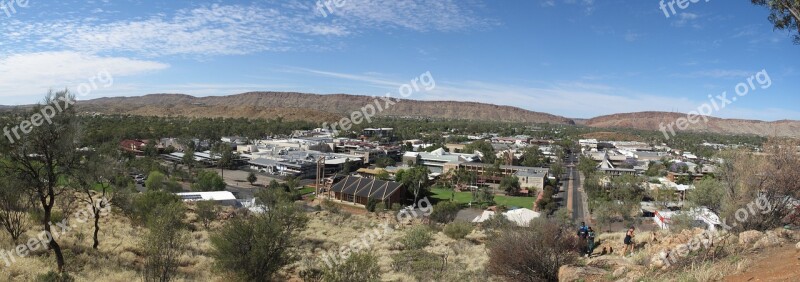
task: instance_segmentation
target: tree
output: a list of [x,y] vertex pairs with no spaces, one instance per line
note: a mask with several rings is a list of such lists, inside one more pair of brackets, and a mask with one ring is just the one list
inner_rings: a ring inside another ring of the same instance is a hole
[[569,226],[550,220],[541,218],[532,220],[529,227],[509,229],[502,231],[487,244],[489,259],[487,270],[491,273],[504,278],[509,281],[558,281],[558,269],[563,265],[575,263],[578,257],[579,241]]
[[157,209],[147,224],[149,231],[140,243],[144,251],[145,258],[144,267],[144,281],[158,281],[163,282],[173,280],[179,266],[179,259],[185,253],[189,238],[188,234],[185,229],[185,224],[182,222],[185,215],[185,208],[182,202],[175,202]]
[[483,140],[478,140],[466,145],[464,148],[464,153],[474,153],[479,152],[483,155],[482,160],[485,163],[494,163],[496,159],[495,152],[494,154],[494,149],[490,143]]
[[559,160],[555,161],[550,167],[550,174],[555,177],[558,182],[560,180],[562,175],[566,172],[566,170],[560,158]]
[[247,177],[247,181],[252,185],[254,185],[255,181],[256,183],[258,179],[255,173],[254,172],[250,172]]
[[210,237],[213,248],[212,255],[215,259],[217,266],[221,269],[232,272],[244,281],[270,281],[276,272],[284,266],[296,261],[297,255],[293,249],[299,245],[298,233],[305,229],[308,220],[303,211],[294,204],[290,195],[278,189],[263,189],[257,193],[256,198],[259,203],[268,206],[270,212],[235,218]]
[[3,185],[0,189],[0,224],[7,232],[11,237],[14,243],[17,243],[21,235],[28,231],[27,209],[25,205],[26,198],[23,190],[16,181],[9,180],[13,178],[3,174],[0,178],[0,185]]
[[376,179],[386,181],[390,180],[391,178],[390,174],[385,170],[380,170],[375,176]]
[[213,220],[217,218],[218,206],[212,201],[199,201],[196,205],[196,209],[195,213],[197,214],[199,220],[201,220],[205,228],[208,229],[210,224]]
[[217,167],[220,169],[222,177],[224,177],[224,169],[231,166],[233,159],[233,154],[229,143],[221,142],[214,146],[211,151],[212,159],[217,157]]
[[547,159],[540,150],[538,146],[527,146],[523,152],[521,165],[528,167],[539,167],[543,166],[547,163]]
[[521,188],[521,186],[518,178],[514,176],[505,176],[507,177],[503,177],[499,185],[500,189],[505,191],[507,195],[513,196],[514,195],[518,194]]
[[184,152],[182,159],[183,164],[186,165],[190,172],[194,168],[196,163],[195,156],[194,148],[192,147],[188,147]]
[[198,173],[197,180],[193,185],[192,183],[192,189],[195,191],[225,191],[226,185],[222,177],[213,171],[202,171]]
[[158,171],[153,171],[151,172],[150,172],[146,181],[145,182],[145,186],[147,187],[148,191],[160,191],[164,189],[164,184],[166,177],[164,174]]
[[415,166],[414,168],[399,171],[396,176],[396,180],[404,185],[414,196],[414,203],[417,203],[419,196],[425,192],[429,185],[428,180],[428,176],[430,172],[427,167],[423,166]]
[[592,174],[595,173],[596,169],[597,163],[589,157],[582,155],[579,158],[579,162],[577,166],[577,169],[587,177]]
[[791,32],[796,32],[793,37],[794,44],[800,44],[800,1],[794,0],[752,0],[753,5],[764,6],[770,9],[769,21],[773,24],[775,29],[782,30],[788,30]]
[[[89,152],[88,154],[80,164],[80,168],[75,174],[73,179],[80,193],[83,197],[80,198],[91,210],[94,221],[93,242],[93,249],[98,249],[99,245],[100,219],[103,211],[109,208],[109,197],[112,181],[115,174],[119,174],[119,170],[115,169],[114,165],[114,161],[107,157],[100,156],[98,152]],[[99,192],[99,199],[94,195]]]
[[[74,106],[75,96],[66,91],[54,93],[50,92],[41,104],[34,106],[28,116],[39,116],[40,125],[31,127],[29,134],[21,134],[19,140],[10,144],[3,142],[2,155],[6,156],[8,160],[0,163],[4,168],[4,173],[14,176],[16,181],[31,195],[36,199],[41,206],[43,231],[48,234],[52,234],[52,227],[56,225],[51,222],[57,197],[66,190],[59,182],[62,178],[67,177],[73,173],[79,160],[79,156],[75,147],[75,142],[79,137]],[[48,247],[56,257],[58,272],[63,272],[65,264],[63,253],[57,239],[50,236]],[[59,106],[62,110],[51,117],[47,123],[41,123],[41,113],[57,113],[54,105]]]
[[385,168],[389,166],[393,166],[397,163],[393,159],[387,156],[382,156],[378,158],[375,160],[376,167],[381,168]]

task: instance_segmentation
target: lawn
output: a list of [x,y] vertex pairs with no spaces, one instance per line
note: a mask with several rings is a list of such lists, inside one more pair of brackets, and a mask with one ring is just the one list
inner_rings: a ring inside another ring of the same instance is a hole
[[316,192],[314,187],[305,187],[297,191],[301,194],[299,195],[302,195],[309,194],[315,192]]
[[[517,197],[497,195],[495,197],[495,201],[497,205],[503,205],[509,207],[515,207],[532,208],[535,197]],[[430,191],[434,194],[432,197],[438,200],[450,200],[452,196],[453,191],[449,189],[439,188],[434,188]],[[454,200],[459,203],[469,203],[472,199],[472,194],[469,192],[455,192]]]

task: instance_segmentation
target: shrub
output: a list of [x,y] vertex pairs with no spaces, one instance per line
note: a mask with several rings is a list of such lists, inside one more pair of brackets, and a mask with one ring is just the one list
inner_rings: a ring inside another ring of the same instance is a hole
[[322,281],[338,281],[361,282],[365,282],[380,281],[381,270],[377,262],[379,258],[372,253],[362,252],[358,252],[350,255],[345,261],[340,264],[332,265],[325,264],[322,273]]
[[473,228],[472,224],[467,222],[462,222],[454,222],[449,224],[445,226],[443,232],[449,237],[453,239],[463,239],[467,235],[472,232]]
[[214,171],[202,171],[198,173],[197,180],[193,185],[192,183],[192,189],[195,191],[222,191],[225,189],[226,185],[223,178],[218,174]]
[[447,223],[452,222],[455,218],[461,207],[458,203],[449,201],[443,201],[439,202],[434,206],[433,211],[430,216],[430,220],[441,223]]
[[205,228],[208,229],[211,222],[217,218],[218,208],[215,202],[209,201],[201,201],[197,203],[195,212]]
[[298,233],[305,229],[308,220],[303,211],[290,200],[290,195],[279,190],[262,190],[255,196],[269,207],[269,212],[261,214],[256,214],[245,217],[237,217],[211,236],[212,254],[218,268],[225,271],[230,271],[243,281],[270,281],[281,268],[296,261],[298,255],[293,251],[299,244]]
[[546,219],[534,219],[529,228],[520,228],[508,229],[491,239],[487,245],[489,256],[488,271],[493,274],[504,278],[509,281],[558,281],[558,269],[563,265],[572,264],[577,260],[578,255],[579,239],[572,233],[572,229],[565,225]]
[[188,233],[184,228],[183,218],[185,217],[185,208],[182,202],[176,202],[164,206],[160,206],[158,210],[154,211],[149,218],[147,224],[149,231],[146,236],[142,237],[141,245],[145,255],[144,270],[144,279],[146,282],[153,281],[171,281],[177,273],[181,256],[185,253],[187,245],[189,240]]
[[445,271],[448,264],[446,258],[437,255],[423,250],[406,250],[392,256],[393,262],[392,267],[395,271],[405,273],[411,275],[418,281],[435,281],[442,280],[443,271]]
[[406,232],[404,236],[401,240],[407,249],[421,249],[429,245],[432,238],[431,232],[428,227],[424,226],[416,226]]
[[336,203],[329,199],[325,199],[321,204],[321,205],[323,209],[332,213],[337,214],[341,211],[341,209]]
[[54,271],[50,271],[45,274],[39,275],[36,281],[41,282],[74,282],[75,280],[74,278],[67,273],[59,273]]
[[495,230],[506,229],[515,226],[513,222],[512,222],[502,215],[494,215],[480,224],[484,229],[491,230]]
[[172,203],[176,203],[180,202],[180,198],[173,194],[161,191],[148,191],[140,195],[136,195],[133,201],[133,210],[131,214],[134,220],[138,221],[140,223],[147,223],[153,212],[166,206]]
[[369,199],[365,207],[366,207],[367,211],[371,212],[375,212],[376,210],[377,204],[380,202],[377,200],[373,199]]

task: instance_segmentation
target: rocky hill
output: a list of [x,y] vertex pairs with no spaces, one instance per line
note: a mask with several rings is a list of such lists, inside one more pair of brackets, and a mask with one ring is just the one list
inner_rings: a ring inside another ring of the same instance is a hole
[[[762,136],[800,137],[800,121],[785,120],[769,122],[754,120],[730,119],[725,119],[709,117],[707,123],[700,117],[698,123],[690,124],[687,130],[694,131],[728,134],[750,134]],[[668,126],[671,123],[675,123],[678,118],[686,118],[686,114],[663,112],[636,112],[634,113],[625,113],[602,116],[593,118],[586,121],[585,125],[593,127],[612,128],[629,128],[645,130],[660,130],[660,125]]]
[[[163,116],[222,117],[273,118],[280,116],[286,119],[304,119],[314,121],[335,120],[371,104],[376,110],[376,116],[418,117],[450,119],[481,120],[562,124],[573,124],[572,120],[564,117],[543,113],[530,111],[515,107],[468,102],[400,100],[392,99],[390,103],[382,99],[366,96],[339,94],[324,95],[280,92],[253,92],[228,96],[199,97],[177,94],[156,94],[139,97],[103,98],[79,102],[82,111],[105,113]],[[377,111],[378,105],[385,110]]]

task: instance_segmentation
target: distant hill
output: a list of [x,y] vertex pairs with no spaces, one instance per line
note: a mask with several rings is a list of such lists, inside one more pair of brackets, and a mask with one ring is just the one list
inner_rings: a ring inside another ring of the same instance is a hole
[[[228,96],[200,97],[178,94],[155,94],[138,97],[103,98],[79,102],[79,108],[83,111],[106,113],[158,116],[223,117],[269,118],[283,117],[288,120],[304,119],[314,121],[332,121],[347,115],[368,105],[375,105],[375,98],[367,96],[339,94],[324,95],[280,92],[253,92]],[[530,111],[515,107],[468,102],[444,101],[421,101],[404,99],[380,112],[377,116],[414,117],[450,119],[478,120],[562,124],[573,124],[572,120],[564,117],[543,113]],[[386,107],[386,102],[378,98],[380,108]]]
[[[286,120],[305,120],[315,122],[335,121],[368,105],[375,105],[375,97],[358,95],[336,94],[323,95],[288,92],[252,92],[227,96],[197,97],[181,94],[154,94],[136,97],[125,97],[103,98],[78,102],[78,107],[80,111],[110,114],[125,114],[151,116],[221,117],[236,118],[257,118],[272,119],[280,117]],[[600,128],[628,128],[644,130],[660,130],[659,124],[669,124],[686,115],[680,113],[658,112],[646,112],[624,113],[601,116],[589,119],[572,119],[546,113],[531,111],[515,107],[472,102],[446,101],[421,101],[404,99],[382,111],[376,116],[446,119],[562,124],[574,124]],[[719,133],[724,134],[750,134],[762,136],[800,137],[800,121],[785,120],[770,122],[751,120],[709,118],[708,122],[700,122],[689,126],[690,131]],[[380,107],[386,107],[386,102],[378,98]],[[12,108],[0,106],[0,110]]]
[[[768,122],[755,120],[725,119],[709,117],[707,122],[701,121],[690,125],[687,130],[691,131],[706,132],[729,134],[750,134],[762,136],[795,137],[800,137],[800,121],[786,120]],[[593,127],[612,128],[631,128],[645,130],[660,130],[660,124],[668,125],[675,122],[677,118],[686,117],[687,114],[663,112],[637,112],[633,113],[625,113],[602,116],[593,118],[586,121],[585,125]]]

